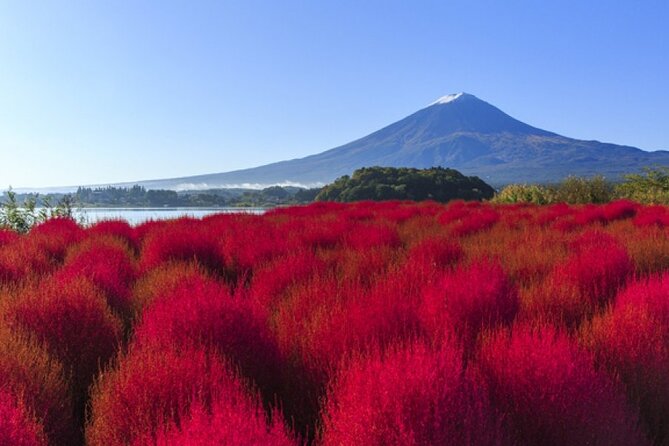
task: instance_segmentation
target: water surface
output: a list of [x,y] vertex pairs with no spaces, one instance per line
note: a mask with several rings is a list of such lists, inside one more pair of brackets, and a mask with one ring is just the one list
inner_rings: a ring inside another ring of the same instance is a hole
[[103,220],[116,219],[123,219],[134,225],[142,223],[148,220],[156,220],[171,219],[186,216],[197,218],[201,218],[210,215],[220,213],[241,213],[262,214],[267,210],[263,208],[80,208],[75,211],[75,216],[81,219],[88,224]]

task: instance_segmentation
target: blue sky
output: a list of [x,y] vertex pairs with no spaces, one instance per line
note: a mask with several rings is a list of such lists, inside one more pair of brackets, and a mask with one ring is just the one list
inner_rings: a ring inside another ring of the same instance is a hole
[[317,153],[365,135],[411,113],[443,95],[461,91],[472,93],[527,123],[573,137],[632,145],[647,149],[669,149],[669,1],[455,1],[205,1],[52,1],[0,0],[0,186],[35,187],[128,181],[227,171]]

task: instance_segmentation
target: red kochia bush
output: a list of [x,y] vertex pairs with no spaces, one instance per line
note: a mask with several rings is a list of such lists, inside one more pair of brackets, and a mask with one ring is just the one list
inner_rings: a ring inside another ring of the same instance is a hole
[[122,219],[115,220],[106,220],[100,221],[90,226],[87,230],[88,234],[96,236],[112,236],[121,239],[128,244],[128,246],[136,250],[139,248],[139,240],[135,230],[126,220],[120,220]]
[[447,273],[432,286],[425,291],[420,313],[422,323],[429,333],[438,338],[448,332],[454,332],[462,338],[469,351],[481,329],[491,328],[499,324],[510,324],[515,317],[518,307],[518,298],[516,289],[498,263],[485,260],[481,260]]
[[[209,414],[216,410],[216,404],[221,404],[220,408],[243,412],[235,415],[237,420],[247,415],[248,430],[252,430],[254,425],[260,432],[255,431],[259,436],[277,427],[262,429],[260,413],[252,410],[256,404],[242,401],[245,390],[232,373],[228,365],[216,355],[207,354],[203,349],[174,347],[170,348],[154,348],[132,349],[128,355],[121,357],[117,368],[103,375],[93,390],[90,421],[85,432],[88,446],[124,446],[130,444],[152,444],[141,440],[152,438],[165,429],[178,430],[183,422],[184,436],[188,439],[190,423],[198,423],[204,415],[198,412],[202,410]],[[235,424],[224,428],[218,423],[210,425],[210,429],[221,428],[224,435],[227,429],[236,429]],[[179,432],[167,432],[164,439],[179,438]],[[194,421],[187,421],[192,405]],[[190,444],[177,442],[168,444]]]
[[586,232],[574,241],[574,254],[563,264],[558,267],[556,273],[561,278],[579,288],[585,298],[594,304],[601,304],[611,299],[633,271],[633,264],[624,247],[609,235],[597,232]]
[[113,237],[92,237],[75,246],[69,250],[63,267],[59,274],[64,277],[71,277],[82,276],[87,278],[103,292],[111,308],[121,315],[127,315],[130,311],[131,286],[137,275],[136,266],[134,260],[131,256],[125,243]]
[[191,407],[188,415],[181,420],[181,427],[172,422],[166,429],[158,431],[154,441],[149,434],[135,441],[132,446],[145,446],[152,443],[158,446],[194,445],[201,446],[219,446],[223,445],[234,446],[294,446],[298,444],[287,432],[279,413],[275,412],[269,421],[259,404],[241,390],[239,385],[231,382],[230,388],[216,398],[212,403],[211,408],[206,408],[204,404],[196,401]]
[[27,287],[19,293],[19,296],[7,305],[3,312],[6,323],[12,327],[26,330],[47,346],[49,350],[72,372],[72,382],[78,392],[85,392],[100,364],[104,364],[115,352],[121,333],[121,323],[111,312],[104,298],[92,284],[83,278],[65,279],[52,278]]
[[29,411],[22,402],[6,391],[0,388],[0,445],[13,446],[46,446],[47,444],[41,425],[31,416]]
[[456,241],[450,238],[442,237],[430,237],[422,240],[409,249],[407,255],[407,264],[412,266],[421,270],[427,270],[434,268],[438,270],[446,268],[455,264],[461,260],[464,255],[462,248]]
[[634,217],[640,207],[640,204],[627,200],[618,200],[607,204],[602,207],[604,215],[607,221],[611,221],[630,218]]
[[633,220],[634,225],[638,227],[657,226],[662,227],[669,226],[669,212],[666,206],[654,205],[656,206],[647,206],[640,208]]
[[221,251],[218,240],[206,228],[203,223],[196,220],[181,219],[166,223],[149,232],[143,240],[140,264],[142,271],[147,271],[169,261],[196,261],[213,272],[222,272],[225,267],[225,259]]
[[[61,445],[72,444],[74,424],[73,419],[74,414],[69,390],[61,363],[50,356],[45,348],[30,339],[26,335],[10,331],[7,327],[0,326],[0,387],[13,394],[20,397],[30,414],[36,418],[42,426],[50,444],[55,445]],[[0,440],[0,444],[12,445],[12,442],[4,443]],[[0,424],[4,417],[0,416]]]
[[535,329],[516,327],[511,334],[501,332],[484,342],[480,357],[480,366],[490,388],[492,401],[505,415],[512,438],[520,444],[530,446],[592,445],[625,446],[648,444],[637,428],[637,417],[626,405],[624,397],[607,375],[594,369],[592,358],[589,354],[578,349],[567,336],[549,327]]
[[[453,234],[457,236],[465,236],[489,229],[499,221],[500,217],[499,213],[494,209],[482,206],[475,211],[468,211],[452,228]],[[444,221],[443,215],[441,221]]]
[[669,273],[640,282],[635,283],[618,295],[612,309],[603,315],[595,318],[585,333],[585,342],[593,350],[598,361],[613,373],[620,377],[627,389],[629,400],[639,405],[642,417],[656,444],[664,445],[669,444]]
[[18,240],[21,237],[14,231],[0,228],[0,248],[5,245],[12,243]]
[[263,391],[270,401],[277,390],[280,377],[281,367],[278,348],[268,326],[267,315],[255,301],[232,297],[227,287],[210,280],[201,280],[175,289],[150,305],[144,312],[135,329],[135,343],[140,346],[151,346],[168,348],[172,345],[197,344],[213,348],[239,366],[244,376],[253,380]]
[[63,259],[68,246],[82,239],[85,234],[84,230],[73,220],[68,218],[53,218],[34,227],[30,232],[27,237],[36,249],[43,251],[56,263],[60,263]]
[[573,251],[566,260],[558,264],[549,275],[544,285],[538,289],[531,305],[534,313],[551,320],[564,322],[567,326],[574,326],[612,299],[618,290],[634,272],[634,265],[624,247],[607,234],[596,232],[586,232],[573,242]]
[[333,382],[324,409],[324,427],[322,438],[322,445],[374,446],[397,445],[409,446],[430,445],[444,445],[481,446],[502,444],[502,434],[489,406],[484,386],[474,376],[463,370],[462,353],[447,342],[436,352],[421,344],[391,348],[387,354],[370,354],[348,361]]
[[133,293],[131,301],[133,317],[138,318],[147,307],[164,296],[169,295],[177,289],[193,285],[209,280],[209,276],[202,266],[196,263],[170,262],[162,265],[140,276],[133,286]]
[[27,278],[40,276],[52,271],[54,267],[54,263],[53,259],[49,257],[47,250],[33,239],[24,236],[14,241],[0,247],[0,282],[16,282]]
[[311,251],[301,250],[279,258],[265,265],[254,272],[250,290],[251,297],[259,302],[266,308],[270,308],[280,301],[287,289],[308,279],[324,272],[326,268],[325,262]]
[[345,243],[350,249],[357,250],[363,250],[381,246],[397,247],[400,243],[399,236],[396,229],[390,225],[380,224],[378,222],[373,224],[360,224],[352,225],[344,236]]

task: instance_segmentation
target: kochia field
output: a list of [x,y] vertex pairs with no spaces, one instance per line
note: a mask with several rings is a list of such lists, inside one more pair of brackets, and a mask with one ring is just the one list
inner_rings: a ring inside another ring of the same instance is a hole
[[23,235],[0,229],[0,445],[89,445],[93,446],[208,445],[669,445],[669,208],[622,201],[600,206],[530,206],[453,202],[449,204],[399,202],[340,204],[326,203],[272,210],[263,215],[215,215],[199,220],[187,218],[131,226],[122,221],[106,221],[84,228],[69,220],[52,219]]

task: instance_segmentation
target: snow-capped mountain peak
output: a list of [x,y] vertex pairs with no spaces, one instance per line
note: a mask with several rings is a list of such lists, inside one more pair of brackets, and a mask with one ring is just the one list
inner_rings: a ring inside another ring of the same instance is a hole
[[462,92],[454,94],[451,94],[441,97],[429,105],[441,105],[449,103],[454,101],[462,97],[465,93]]

